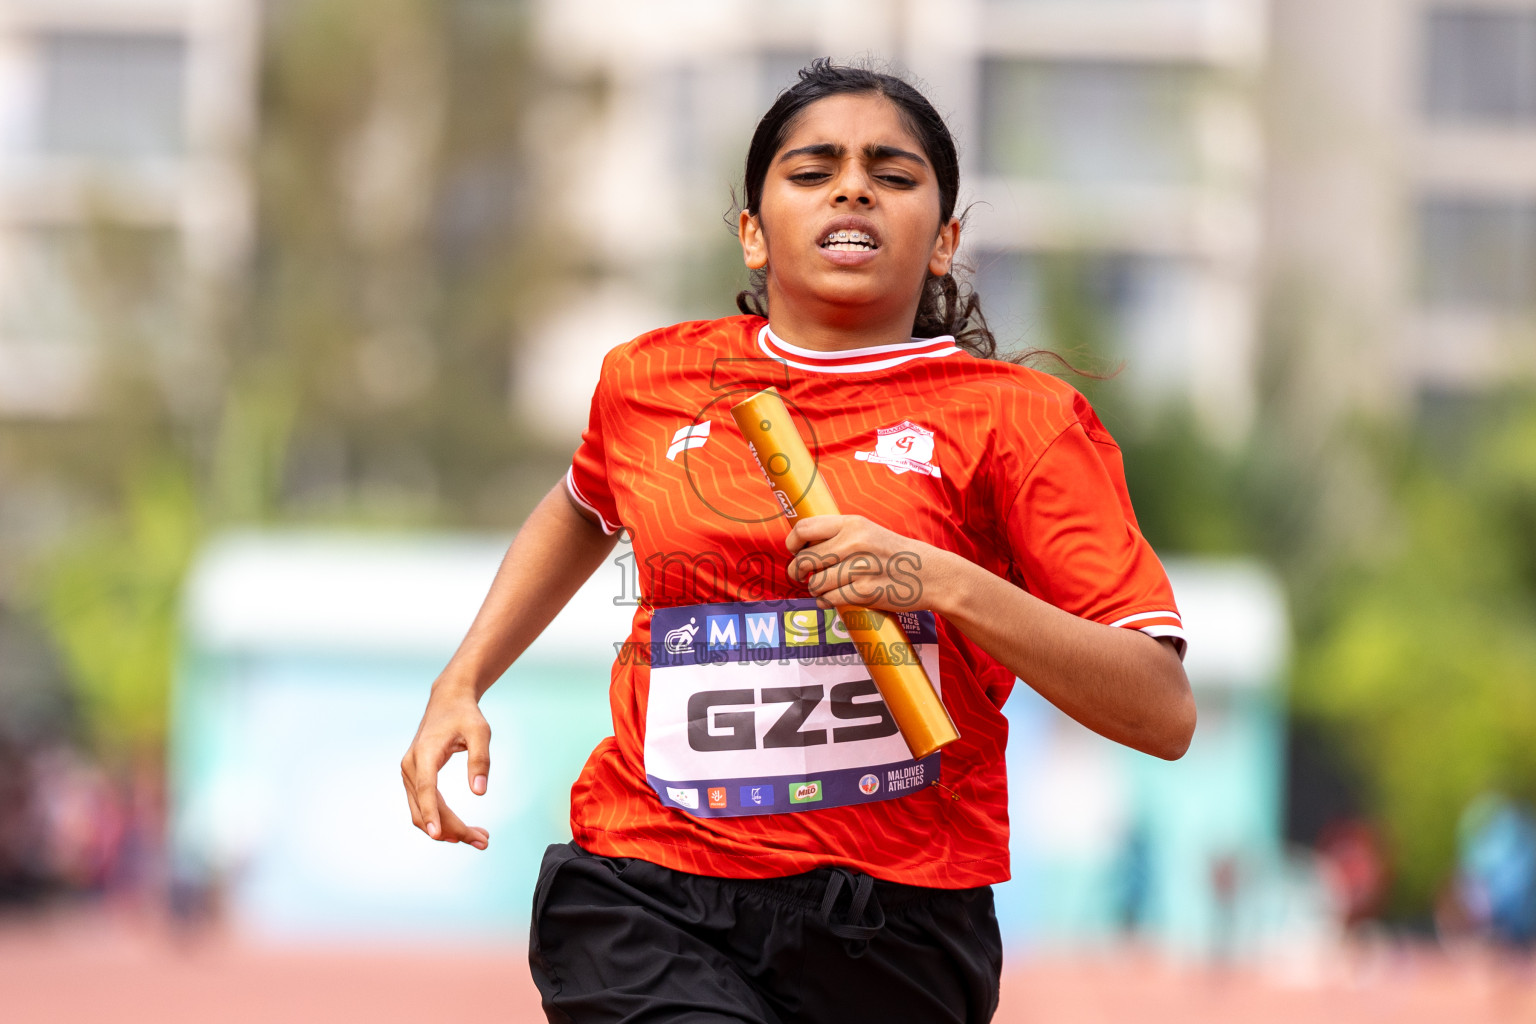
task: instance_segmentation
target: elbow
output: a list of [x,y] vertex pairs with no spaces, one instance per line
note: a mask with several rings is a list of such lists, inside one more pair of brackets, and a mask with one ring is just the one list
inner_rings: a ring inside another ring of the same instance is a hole
[[1191,744],[1197,723],[1197,709],[1191,692],[1185,682],[1182,694],[1174,704],[1174,708],[1158,738],[1147,752],[1167,761],[1176,761],[1182,758]]

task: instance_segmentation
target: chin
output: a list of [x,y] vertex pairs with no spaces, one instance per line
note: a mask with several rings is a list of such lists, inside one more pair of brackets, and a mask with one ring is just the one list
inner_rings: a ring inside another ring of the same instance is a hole
[[845,273],[830,275],[825,279],[816,282],[805,291],[817,300],[830,305],[865,307],[886,302],[892,290],[866,275]]

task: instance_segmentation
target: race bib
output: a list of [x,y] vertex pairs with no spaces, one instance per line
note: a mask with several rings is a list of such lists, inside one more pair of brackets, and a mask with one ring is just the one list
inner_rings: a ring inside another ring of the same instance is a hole
[[[813,599],[660,608],[653,615],[645,758],[646,777],[664,804],[704,818],[807,811],[907,796],[938,781],[941,753],[914,760],[836,610],[820,610]],[[937,689],[941,685],[935,623],[931,611],[896,612],[913,650]],[[894,656],[878,649],[873,657]]]

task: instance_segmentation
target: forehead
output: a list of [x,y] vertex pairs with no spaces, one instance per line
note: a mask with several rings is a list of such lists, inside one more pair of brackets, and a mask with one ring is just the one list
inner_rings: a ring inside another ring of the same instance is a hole
[[779,152],[809,145],[832,143],[844,146],[852,153],[871,145],[887,145],[926,154],[926,147],[910,129],[897,106],[882,94],[871,92],[835,95],[815,101],[802,110],[786,134]]

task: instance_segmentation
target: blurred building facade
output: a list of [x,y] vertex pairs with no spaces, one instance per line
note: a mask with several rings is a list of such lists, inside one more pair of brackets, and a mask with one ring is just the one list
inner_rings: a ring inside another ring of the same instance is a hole
[[89,409],[93,367],[101,358],[99,325],[89,322],[94,304],[86,235],[107,225],[123,231],[134,262],[142,261],[143,286],[132,307],[163,340],[167,362],[186,358],[185,348],[196,345],[199,287],[236,274],[250,242],[252,202],[245,159],[255,111],[256,4],[249,0],[7,0],[0,4],[0,416],[73,416]]
[[1361,0],[1344,5],[1303,0],[1274,4],[1268,273],[1278,302],[1303,308],[1310,343],[1304,355],[1320,370],[1308,378],[1343,382],[1340,399],[1399,409],[1419,396],[1483,391],[1511,380],[1529,381],[1536,370],[1533,315],[1536,311],[1536,4],[1528,0]]
[[[1294,347],[1338,405],[1392,406],[1423,391],[1474,388],[1536,371],[1531,339],[1536,270],[1536,0],[1361,0],[1344,8],[1314,0],[929,0],[625,5],[608,0],[536,0],[530,6],[545,64],[602,87],[597,118],[572,116],[570,91],[552,90],[539,117],[565,125],[547,159],[559,221],[592,259],[586,275],[550,303],[522,353],[513,402],[563,441],[579,423],[601,351],[642,330],[681,317],[726,313],[741,275],[728,212],[753,123],[799,67],[818,54],[885,59],[915,75],[954,124],[961,146],[968,253],[992,323],[1006,347],[1059,346],[1048,307],[1062,264],[1107,327],[1109,361],[1124,360],[1131,389],[1152,397],[1189,398],[1216,436],[1240,435],[1252,418],[1266,314],[1304,322]],[[255,231],[249,148],[254,131],[260,5],[253,0],[3,0],[0,4],[0,417],[70,417],[90,408],[92,368],[104,346],[91,320],[86,235],[114,224],[139,263],[132,328],[155,338],[169,374],[195,375],[210,356],[196,348],[219,282],[238,276]]]
[[1071,286],[1107,321],[1108,355],[1142,396],[1189,398],[1216,438],[1241,435],[1252,419],[1266,329],[1329,409],[1405,412],[1422,396],[1481,389],[1536,372],[1532,335],[1536,293],[1536,6],[1532,0],[1367,0],[1342,6],[1315,0],[988,0],[758,4],[674,2],[638,9],[608,0],[540,4],[544,45],[562,64],[608,83],[612,98],[588,131],[579,173],[567,180],[570,224],[599,252],[598,286],[555,314],[545,334],[573,342],[531,369],[528,400],[549,406],[547,422],[569,428],[601,350],[670,316],[727,312],[732,279],[711,262],[734,261],[728,229],[719,229],[752,125],[798,68],[816,55],[885,60],[913,74],[953,124],[961,146],[968,253],[992,324],[1007,347],[1059,346],[1045,306],[1063,255],[1076,271]]
[[[516,398],[562,434],[583,402],[597,354],[618,339],[677,316],[726,312],[739,277],[726,215],[750,127],[798,68],[817,54],[885,59],[916,76],[954,124],[961,145],[970,259],[993,324],[1008,347],[1055,345],[1046,309],[1054,261],[1070,254],[1078,284],[1106,319],[1111,351],[1141,393],[1191,398],[1218,435],[1241,431],[1251,418],[1265,312],[1307,319],[1308,358],[1336,371],[1339,404],[1391,405],[1424,390],[1468,389],[1536,371],[1530,340],[1536,258],[1536,4],[1533,0],[1362,0],[1342,8],[1316,0],[1013,0],[666,3],[640,9],[606,0],[532,3],[544,58],[563,72],[603,82],[607,97],[574,146],[551,154],[564,220],[595,256],[594,276],[551,305]],[[260,6],[253,0],[3,0],[0,24],[0,416],[66,416],[89,407],[93,354],[79,238],[103,222],[128,228],[145,277],[140,311],[148,329],[166,338],[166,362],[186,361],[210,292],[200,285],[237,275],[253,239],[253,201],[248,156],[254,129]],[[566,116],[558,93],[543,116]]]
[[[569,90],[550,90],[537,115],[560,143],[543,154],[553,218],[591,261],[563,294],[553,294],[517,352],[512,404],[563,445],[579,425],[601,352],[638,332],[675,319],[727,313],[742,276],[729,216],[747,137],[775,94],[815,55],[886,60],[915,76],[953,123],[961,146],[967,254],[992,324],[1006,348],[1062,347],[1050,306],[1063,281],[1102,321],[1108,364],[1123,360],[1128,389],[1153,400],[1189,398],[1214,437],[1240,437],[1253,418],[1269,315],[1302,326],[1281,343],[1337,408],[1398,406],[1421,391],[1475,387],[1536,370],[1530,340],[1536,273],[1536,0],[1362,0],[1342,10],[1318,0],[892,0],[621,4],[608,0],[534,0],[528,5],[543,63],[603,94],[591,118]],[[67,417],[91,408],[92,366],[112,344],[90,320],[88,237],[112,224],[139,265],[126,328],[151,337],[168,376],[198,377],[218,356],[198,348],[222,282],[238,278],[255,234],[252,166],[261,5],[252,0],[0,0],[0,418]]]
[[[600,288],[573,299],[571,313],[556,316],[547,333],[571,342],[530,373],[529,400],[549,405],[549,421],[566,430],[586,401],[600,351],[675,314],[728,313],[739,262],[729,210],[751,128],[796,71],[816,55],[884,61],[915,76],[955,129],[962,154],[962,207],[971,206],[964,245],[990,320],[1004,348],[1054,347],[1047,296],[1064,271],[1102,314],[1110,362],[1124,360],[1138,394],[1190,399],[1213,430],[1240,432],[1252,415],[1263,196],[1260,93],[1266,53],[1267,5],[1261,0],[1155,0],[1085,3],[1062,0],[906,0],[900,3],[669,3],[641,8],[604,0],[540,4],[544,44],[563,66],[609,83],[612,98],[593,124],[565,198],[572,228],[590,239],[600,259]],[[657,309],[656,295],[672,296],[670,308]]]

